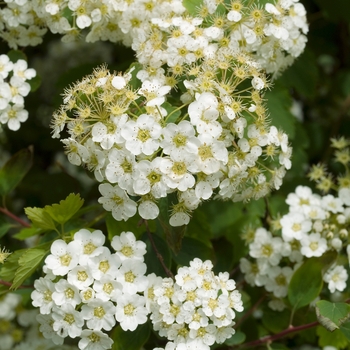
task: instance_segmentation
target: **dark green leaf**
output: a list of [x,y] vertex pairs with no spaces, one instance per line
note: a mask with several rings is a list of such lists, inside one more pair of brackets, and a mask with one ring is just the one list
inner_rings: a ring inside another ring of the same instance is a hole
[[41,83],[42,80],[40,76],[36,75],[36,76],[28,81],[29,84],[31,88],[31,92],[34,92],[40,87]]
[[331,332],[338,328],[350,318],[350,305],[345,303],[334,303],[323,300],[321,300],[316,303],[316,312],[318,320],[325,328]]
[[262,324],[268,329],[268,330],[274,333],[276,333],[280,332],[285,329],[288,328],[290,320],[290,311],[286,309],[282,311],[275,311],[267,307],[263,310]]
[[13,225],[7,222],[0,219],[0,238],[4,236],[8,231],[9,229],[13,227]]
[[214,260],[214,251],[206,245],[200,241],[189,237],[184,237],[182,247],[178,254],[173,257],[177,264],[184,266],[188,266],[190,261],[191,261],[195,258],[199,258],[204,261],[207,260]]
[[13,63],[17,62],[20,59],[27,61],[27,57],[24,52],[17,50],[10,50],[7,54],[7,55]]
[[112,346],[112,350],[140,350],[148,339],[150,334],[151,328],[150,324],[148,322],[138,326],[135,331],[131,332],[132,331],[125,331],[119,326],[114,328],[112,334],[112,338],[114,342]]
[[50,206],[45,206],[44,210],[52,217],[52,219],[61,224],[63,224],[69,220],[69,219],[75,215],[82,206],[85,200],[81,199],[79,194],[70,193],[66,199],[61,200],[59,204],[54,204]]
[[2,196],[6,195],[14,189],[21,181],[30,169],[32,165],[32,147],[21,150],[15,154],[12,158],[10,158],[0,170],[0,195]]
[[347,322],[345,323],[340,326],[340,330],[343,334],[344,335],[345,335],[349,342],[350,340],[350,322]]
[[289,300],[293,307],[297,309],[309,304],[311,302],[318,296],[321,290],[323,285],[322,272],[322,265],[320,261],[316,258],[312,258],[305,261],[296,271],[293,275],[289,285],[288,292],[288,296]]
[[229,346],[232,346],[241,344],[245,341],[246,337],[246,335],[242,332],[238,331],[230,338],[225,341],[225,344]]
[[48,252],[42,249],[32,248],[33,249],[28,249],[25,253],[21,255],[18,261],[19,266],[15,273],[14,279],[12,284],[11,289],[17,289],[26,279],[32,275],[40,264],[44,257]]

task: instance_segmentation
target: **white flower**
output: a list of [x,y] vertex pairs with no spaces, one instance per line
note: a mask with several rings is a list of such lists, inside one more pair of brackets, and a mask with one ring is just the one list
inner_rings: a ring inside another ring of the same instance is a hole
[[62,240],[56,240],[51,246],[50,250],[51,254],[46,257],[45,262],[48,268],[51,269],[54,274],[62,276],[65,275],[78,264],[79,257],[76,253],[79,249],[79,243],[73,241],[68,244]]
[[339,197],[346,206],[350,206],[350,188],[340,188],[338,194]]
[[53,325],[53,329],[62,337],[66,337],[69,335],[72,339],[80,335],[82,331],[82,327],[84,323],[84,321],[80,312],[76,311],[74,307],[70,304],[64,304],[59,307],[54,307],[52,311],[52,317],[54,321]]
[[311,229],[312,224],[310,220],[306,218],[303,214],[296,212],[290,212],[282,217],[280,221],[282,228],[282,236],[285,241],[290,241],[294,238],[300,240],[304,233],[308,233]]
[[79,304],[80,304],[81,300],[79,293],[79,291],[77,287],[71,284],[66,280],[64,279],[60,279],[55,285],[55,292],[52,293],[52,298],[56,305],[60,306],[70,304],[74,307]]
[[145,114],[141,114],[136,121],[130,120],[126,123],[121,131],[121,134],[125,140],[125,148],[133,154],[135,155],[139,155],[142,153],[146,155],[152,155],[159,147],[159,138],[161,134],[162,128],[152,115]]
[[40,314],[47,314],[51,313],[51,310],[54,304],[52,297],[52,293],[55,292],[55,286],[53,282],[47,278],[40,277],[39,279],[35,280],[34,285],[35,290],[31,293],[32,303],[34,307],[40,307]]
[[21,122],[25,122],[28,118],[28,111],[24,109],[22,105],[18,105],[14,104],[16,105],[7,105],[7,107],[2,111],[0,111],[0,122],[4,124],[8,123],[7,124],[9,129],[15,131],[16,131],[20,128],[20,124]]
[[97,330],[92,330],[86,329],[82,331],[81,336],[80,334],[81,339],[78,344],[79,349],[84,350],[97,350],[111,349],[113,342],[113,340],[106,334],[102,332]]
[[346,270],[343,266],[338,265],[334,267],[331,267],[325,274],[323,278],[323,279],[327,284],[328,282],[328,287],[331,293],[333,293],[337,290],[341,292],[345,289],[347,284],[346,283],[348,278],[348,274]]
[[67,279],[70,284],[75,286],[81,290],[86,288],[90,286],[93,283],[94,279],[92,276],[90,269],[88,266],[84,266],[78,265],[69,272],[68,271]]
[[305,235],[301,238],[300,242],[302,246],[301,247],[301,253],[305,256],[309,258],[314,256],[317,257],[321,256],[328,248],[327,241],[326,239],[321,237],[320,233],[310,233],[312,234]]
[[115,279],[120,263],[120,258],[116,255],[111,253],[107,247],[103,247],[103,252],[97,256],[89,259],[88,264],[91,270],[92,275],[96,280],[100,280],[104,276],[109,276]]
[[63,337],[56,333],[57,332],[53,329],[53,325],[54,321],[52,317],[52,313],[45,315],[40,314],[36,316],[36,320],[38,321],[39,325],[39,329],[41,333],[45,339],[51,339],[54,344],[57,345],[62,345],[64,341],[64,337]]
[[162,105],[165,101],[165,96],[171,89],[171,87],[166,85],[164,87],[161,82],[154,78],[151,82],[147,80],[142,83],[142,86],[138,93],[146,97],[147,101],[146,105],[149,106],[158,106]]
[[117,273],[116,279],[122,285],[123,293],[132,295],[138,292],[143,292],[147,286],[148,282],[145,273],[147,268],[146,264],[140,260],[128,259],[122,262],[122,264]]
[[136,329],[139,324],[144,324],[147,320],[147,316],[148,312],[145,306],[145,298],[137,294],[133,295],[124,295],[119,298],[116,309],[115,318],[119,322],[121,327],[124,331],[128,330],[133,331]]
[[111,246],[113,247],[117,254],[120,258],[122,262],[127,259],[131,259],[143,261],[145,257],[143,257],[146,253],[146,245],[144,242],[137,240],[135,236],[132,232],[128,231],[129,232],[123,232],[118,236],[114,236],[111,242]]
[[111,300],[116,302],[118,298],[122,293],[122,288],[121,284],[116,281],[113,277],[107,275],[102,277],[99,281],[95,281],[93,285],[93,288],[96,293],[95,298],[103,301],[107,301]]
[[108,331],[112,329],[116,322],[114,316],[115,311],[115,307],[113,303],[109,301],[103,301],[99,299],[95,299],[90,302],[82,306],[81,313],[82,317],[87,320],[87,324],[88,328],[95,330],[99,330],[104,329]]
[[135,202],[129,198],[125,191],[117,185],[113,187],[112,185],[106,183],[99,185],[99,190],[102,195],[97,201],[102,204],[104,209],[112,212],[112,216],[119,221],[123,220],[125,221],[129,218],[135,215],[137,210],[136,207],[137,207]]

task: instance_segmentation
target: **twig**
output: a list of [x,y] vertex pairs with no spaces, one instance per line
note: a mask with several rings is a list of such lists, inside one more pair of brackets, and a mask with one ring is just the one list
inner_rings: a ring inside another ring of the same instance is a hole
[[11,218],[17,222],[21,225],[25,227],[30,228],[31,226],[30,224],[24,221],[6,209],[7,208],[0,207],[0,212],[1,212]]
[[261,344],[270,343],[292,333],[308,329],[316,326],[320,323],[317,321],[310,323],[294,327],[295,326],[290,326],[290,327],[274,335],[264,337],[254,341],[243,344],[238,346],[232,347],[229,349],[235,349],[239,347],[242,348],[251,347],[255,347],[261,345]]
[[156,246],[151,232],[150,231],[147,220],[143,220],[144,225],[145,224],[147,231],[148,236],[154,251],[155,251],[156,255],[162,266],[164,270],[168,277],[170,277],[173,279],[174,279],[174,275],[173,274],[167,267],[164,262],[163,256],[160,254]]
[[265,299],[266,295],[267,294],[264,294],[247,312],[239,319],[234,328],[236,328],[236,329],[252,314],[263,301]]
[[[17,288],[18,289],[32,289],[35,287],[31,285],[22,285]],[[0,280],[0,285],[2,285],[10,287],[12,286],[12,283],[2,280]]]

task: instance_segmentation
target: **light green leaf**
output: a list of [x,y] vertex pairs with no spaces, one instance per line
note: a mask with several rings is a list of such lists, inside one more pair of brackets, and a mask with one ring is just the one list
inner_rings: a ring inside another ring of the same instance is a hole
[[32,165],[32,149],[30,146],[29,148],[21,150],[8,160],[5,164],[0,170],[0,195],[2,196],[6,195],[14,189],[21,181],[30,169]]
[[149,322],[138,326],[135,331],[131,332],[132,331],[125,331],[119,326],[114,328],[111,336],[114,342],[112,346],[112,350],[140,350],[148,339],[150,334],[151,328]]
[[329,332],[327,329],[322,326],[318,326],[316,330],[318,337],[319,337],[318,342],[319,346],[322,347],[329,346],[333,346],[334,348],[339,350],[347,347],[349,343],[347,337],[338,329],[333,332]]
[[26,214],[28,218],[33,224],[36,228],[38,228],[46,230],[54,230],[56,226],[52,218],[46,210],[47,209],[41,208],[33,207],[28,207],[24,209]]
[[289,285],[288,292],[288,297],[291,304],[297,309],[309,304],[311,302],[318,296],[321,290],[323,285],[322,272],[322,265],[317,258],[312,258],[305,261],[297,270],[293,275]]
[[22,249],[12,252],[12,254],[8,257],[3,265],[1,265],[0,275],[0,279],[4,280],[9,282],[13,280],[15,273],[19,266],[18,259],[25,253],[26,249]]
[[350,318],[350,305],[345,303],[334,303],[323,300],[321,300],[316,303],[316,313],[318,320],[325,328],[331,332],[338,328]]
[[187,10],[190,15],[194,16],[198,15],[198,10],[202,4],[203,2],[203,0],[183,0],[182,4]]
[[13,290],[17,289],[26,279],[32,275],[40,264],[44,257],[47,253],[49,252],[43,249],[32,248],[27,250],[19,259],[18,262],[19,266],[15,273],[14,279],[11,288]]
[[38,235],[44,232],[45,230],[35,227],[31,227],[29,228],[25,228],[16,234],[13,235],[13,237],[19,240],[24,240],[30,237],[32,237],[36,235]]
[[69,219],[75,215],[82,206],[85,200],[81,199],[79,194],[70,193],[66,199],[61,200],[59,204],[54,204],[50,206],[45,206],[44,210],[58,223],[63,224],[69,220]]

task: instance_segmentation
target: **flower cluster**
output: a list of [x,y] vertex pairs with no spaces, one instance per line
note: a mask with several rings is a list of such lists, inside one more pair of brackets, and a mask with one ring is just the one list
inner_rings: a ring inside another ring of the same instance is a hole
[[189,16],[186,12],[180,16],[176,13],[171,13],[171,16],[156,16],[152,18],[152,30],[145,31],[146,35],[140,35],[138,26],[134,27],[135,36],[132,46],[137,53],[139,62],[154,68],[160,68],[164,63],[174,71],[181,70],[182,64],[192,64],[204,58],[213,58],[230,50],[251,54],[261,67],[269,73],[277,74],[291,64],[303,51],[307,40],[305,34],[309,31],[306,22],[306,12],[304,6],[295,0],[278,1],[274,4],[268,2],[264,7],[238,0],[226,3],[213,0],[204,0]]
[[98,230],[91,232],[83,228],[75,233],[73,240],[67,244],[64,240],[56,240],[51,247],[51,254],[47,256],[43,270],[47,275],[36,280],[34,285],[35,289],[32,294],[33,305],[40,308],[40,315],[36,318],[41,325],[40,330],[45,338],[49,338],[57,345],[63,344],[64,338],[68,336],[72,338],[80,337],[79,349],[110,349],[113,342],[104,331],[110,331],[118,320],[123,330],[135,330],[138,325],[146,322],[148,311],[146,307],[146,298],[142,295],[148,284],[148,280],[145,275],[146,267],[143,261],[146,252],[145,243],[136,240],[132,232],[124,232],[119,236],[115,236],[111,243],[116,253],[111,253],[109,249],[103,245],[106,237]]
[[93,42],[101,40],[105,41],[120,42],[132,47],[139,57],[140,62],[149,64],[154,68],[159,68],[165,63],[174,68],[185,62],[190,64],[204,57],[208,57],[228,48],[253,54],[261,65],[267,72],[276,74],[292,63],[295,57],[299,56],[305,47],[307,28],[305,7],[297,0],[281,0],[261,6],[248,4],[243,0],[232,1],[228,4],[213,0],[205,0],[195,9],[186,9],[180,0],[162,1],[143,1],[139,0],[131,2],[106,0],[99,2],[92,0],[31,0],[6,0],[7,6],[1,10],[3,25],[1,35],[11,47],[34,45],[40,44],[48,28],[51,32],[64,35],[63,41],[71,41],[80,36],[83,29],[88,30],[86,41]]
[[36,76],[36,71],[32,68],[28,68],[27,62],[25,60],[21,59],[14,63],[10,59],[7,55],[3,54],[0,57],[0,123],[7,124],[9,129],[15,131],[20,128],[20,123],[26,121],[28,117],[28,112],[24,108],[24,97],[27,96],[31,89],[30,84],[26,81],[30,80]]
[[273,234],[263,228],[258,228],[249,244],[249,256],[255,259],[253,263],[244,258],[241,261],[241,269],[245,274],[246,281],[251,285],[264,286],[266,290],[273,293],[276,298],[284,298],[287,294],[288,283],[296,268],[307,258],[320,257],[327,252],[332,251],[336,252],[337,258],[333,265],[324,273],[323,279],[328,285],[330,292],[343,291],[346,287],[346,282],[349,276],[343,265],[344,255],[350,264],[350,246],[348,242],[348,234],[350,219],[350,188],[341,188],[336,197],[330,194],[323,196],[313,193],[309,187],[299,185],[294,192],[288,195],[286,202],[289,206],[289,212],[279,220],[281,235]]
[[[242,54],[228,54],[213,59],[205,60],[199,65],[185,67],[187,79],[182,80],[186,91],[181,97],[182,106],[176,107],[165,101],[171,89],[170,85],[157,78],[140,82],[135,76],[134,68],[124,75],[111,74],[104,66],[66,90],[63,104],[52,120],[53,137],[59,137],[66,124],[70,137],[62,140],[65,145],[69,161],[76,165],[83,165],[93,172],[98,181],[103,182],[99,187],[102,196],[99,201],[107,211],[111,211],[115,220],[126,220],[138,211],[143,219],[154,219],[159,215],[158,201],[174,191],[178,200],[173,206],[170,225],[178,226],[189,223],[190,214],[204,200],[214,197],[238,201],[260,198],[281,185],[285,170],[290,168],[291,149],[288,145],[287,135],[268,125],[267,114],[260,93],[267,83],[265,77],[250,58]],[[139,198],[138,204],[130,197]],[[138,78],[143,71],[139,69],[137,73]]]
[[[30,309],[32,310],[25,309],[21,306],[22,298],[20,294],[10,293],[6,293],[0,300],[0,342],[2,350],[14,350],[37,349],[52,349],[55,344],[50,339],[46,339],[42,337],[39,331],[39,325],[36,320],[37,310]],[[61,350],[75,350],[77,347],[63,346]]]
[[229,278],[229,273],[219,273],[218,277],[212,270],[212,263],[208,261],[203,262],[196,257],[188,267],[179,268],[174,281],[170,278],[165,278],[160,285],[156,285],[153,289],[154,297],[150,307],[152,312],[151,317],[154,329],[162,336],[169,340],[165,347],[166,350],[181,349],[194,349],[209,350],[214,343],[222,343],[234,334],[233,324],[234,326],[235,311],[243,311],[241,295],[235,288],[235,282]]

